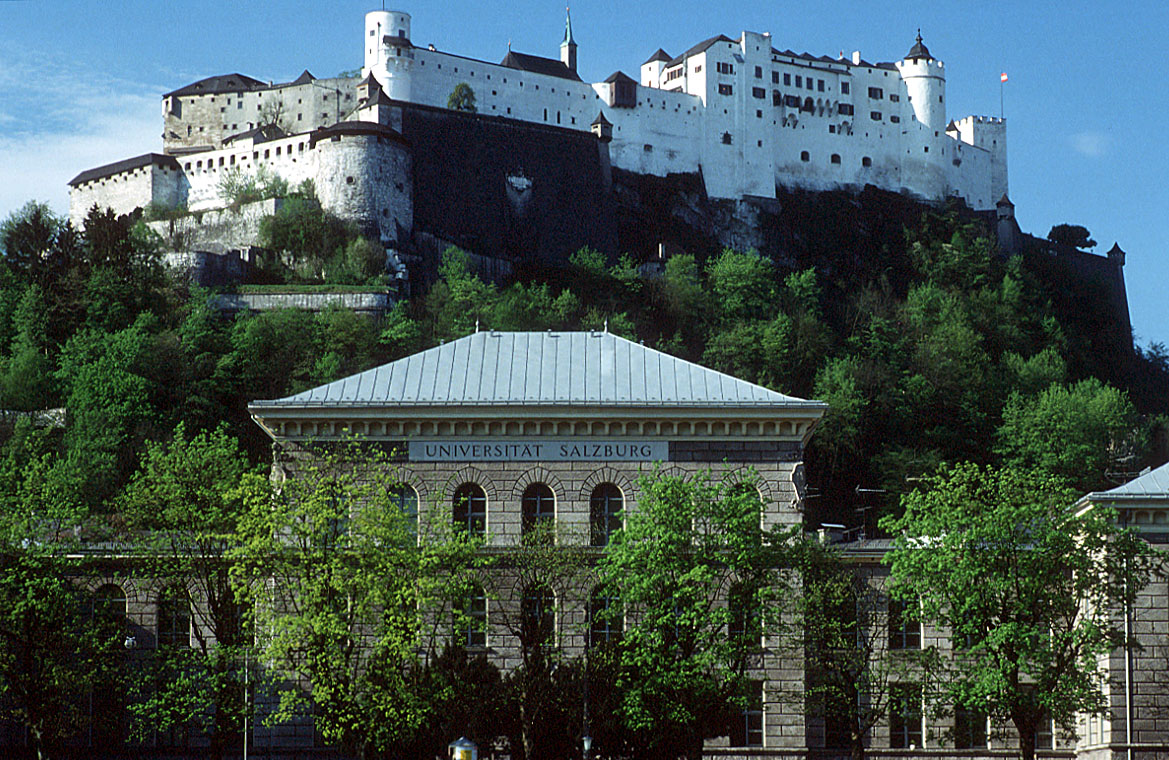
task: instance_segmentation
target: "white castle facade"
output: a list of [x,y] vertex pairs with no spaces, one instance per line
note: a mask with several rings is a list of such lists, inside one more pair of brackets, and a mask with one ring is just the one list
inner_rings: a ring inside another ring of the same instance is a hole
[[551,61],[509,53],[502,64],[494,65],[412,45],[409,14],[376,10],[367,14],[364,74],[373,74],[392,99],[445,107],[454,86],[463,81],[472,86],[481,112],[587,130],[599,112],[612,124],[611,160],[614,167],[651,175],[701,171],[709,197],[774,196],[776,184],[819,190],[870,184],[935,200],[957,195],[975,209],[988,210],[1007,192],[1005,120],[971,116],[948,123],[944,63],[933,57],[919,38],[905,59],[892,63],[868,63],[857,52],[849,59],[816,58],[774,48],[770,34],[744,31],[737,41],[718,35],[674,58],[660,49],[641,66],[639,83],[619,72],[599,83],[583,83],[576,74],[577,46],[568,23],[558,68]]
[[737,41],[724,36],[708,39],[675,58],[659,49],[640,68],[639,81],[618,71],[600,83],[584,83],[577,74],[577,45],[568,22],[559,60],[509,52],[498,65],[413,45],[409,13],[375,10],[365,15],[363,78],[316,79],[307,71],[294,81],[275,85],[237,74],[209,77],[163,96],[164,150],[83,172],[71,181],[71,218],[78,224],[94,204],[125,213],[152,203],[198,211],[226,206],[221,188],[225,173],[275,173],[291,184],[312,178],[325,208],[380,228],[383,239],[393,240],[411,229],[411,153],[396,131],[395,104],[446,109],[454,87],[464,83],[473,89],[479,114],[593,133],[606,145],[612,167],[643,174],[699,173],[711,198],[774,197],[777,185],[815,190],[875,186],[935,201],[958,195],[974,209],[988,210],[1007,193],[1006,134],[1003,119],[973,116],[947,121],[945,67],[918,39],[906,57],[893,63],[869,63],[857,53],[836,59],[776,50],[768,33],[744,32]]

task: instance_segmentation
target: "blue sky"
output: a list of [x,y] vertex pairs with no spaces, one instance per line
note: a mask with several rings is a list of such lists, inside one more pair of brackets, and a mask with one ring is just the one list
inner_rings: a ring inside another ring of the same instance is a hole
[[[648,4],[578,0],[571,10],[582,78],[595,82],[620,68],[636,77],[638,66],[659,46],[674,56],[704,38],[721,33],[736,37],[741,30],[771,31],[777,47],[830,55],[859,49],[868,60],[896,60],[906,53],[919,26],[932,53],[946,62],[949,116],[1000,114],[1000,71],[1010,74],[1005,91],[1011,197],[1023,230],[1043,236],[1053,224],[1065,222],[1088,226],[1103,253],[1116,241],[1127,251],[1126,281],[1137,342],[1169,342],[1169,258],[1162,245],[1169,216],[1169,160],[1162,126],[1169,123],[1169,95],[1160,58],[1169,24],[1169,4],[1144,0],[1128,2],[857,2],[749,3],[742,0],[685,0]],[[161,148],[161,93],[208,75],[235,71],[262,79],[289,81],[306,68],[318,77],[361,66],[363,12],[381,5],[349,1],[264,3],[212,0],[189,4],[143,0],[97,3],[0,0],[0,219],[33,197],[66,211],[66,181],[83,169]],[[499,60],[508,49],[556,57],[563,32],[564,6],[557,2],[430,1],[386,6],[413,14],[413,42],[477,58]]]

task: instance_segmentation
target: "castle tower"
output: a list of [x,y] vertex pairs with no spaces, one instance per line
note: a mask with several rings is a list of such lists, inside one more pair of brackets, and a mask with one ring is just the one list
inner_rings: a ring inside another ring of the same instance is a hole
[[410,14],[397,11],[372,11],[366,14],[364,41],[365,63],[362,72],[363,76],[372,75],[379,82],[388,96],[395,100],[409,101],[411,94],[411,82],[414,57],[413,46],[410,40]]
[[565,37],[560,46],[560,59],[569,70],[575,72],[577,68],[577,44],[573,38],[570,14],[569,10],[566,6],[566,24]]
[[917,120],[929,129],[941,131],[946,128],[945,85],[944,64],[932,56],[922,40],[919,30],[915,43],[905,58],[896,64],[905,83]]

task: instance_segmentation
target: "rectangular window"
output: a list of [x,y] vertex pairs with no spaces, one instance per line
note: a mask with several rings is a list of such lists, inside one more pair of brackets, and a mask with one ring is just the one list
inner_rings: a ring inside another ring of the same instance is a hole
[[811,77],[807,77],[806,80],[806,87],[808,90],[812,90],[814,85],[813,80]]
[[825,91],[825,81],[821,79],[817,79],[817,89],[820,93]]
[[784,105],[788,107],[799,107],[801,102],[799,97],[794,95],[785,95],[784,98]]
[[890,747],[896,749],[916,749],[922,746],[923,730],[920,687],[904,684],[891,685],[890,702]]
[[781,106],[783,102],[783,98],[782,94],[778,91],[773,91],[772,98],[773,106]]
[[[888,606],[889,649],[905,650],[921,648],[921,626],[919,621],[907,613],[908,605],[900,600],[890,599]],[[877,121],[880,115],[876,114]]]
[[795,80],[795,86],[800,89],[803,85],[803,77],[800,75],[796,75]]
[[877,121],[882,121],[882,113],[874,111],[870,115],[872,120]]
[[718,93],[721,95],[728,95],[728,96],[733,94],[733,89],[732,85],[728,84],[718,84]]
[[890,102],[899,102],[899,96],[900,95],[891,93],[889,97]]
[[723,74],[734,74],[734,68],[732,64],[724,62],[717,62],[716,65],[716,69],[718,73]]
[[840,90],[842,94],[850,94],[850,82],[840,82]]
[[853,105],[844,103],[840,103],[838,106],[838,112],[842,115],[854,115],[854,110]]
[[762,99],[766,97],[766,92],[765,88],[759,87],[752,88],[752,93],[753,97],[758,99]]
[[763,71],[761,66],[755,66],[754,71],[754,75],[756,79],[761,79],[763,75]]
[[773,84],[779,84],[779,72],[775,71],[771,71],[771,79]]
[[783,81],[784,85],[791,86],[791,73],[783,73]]
[[985,749],[987,745],[987,715],[978,711],[958,706],[955,710],[955,749]]
[[749,681],[748,686],[748,702],[734,723],[730,738],[731,746],[740,747],[761,747],[765,744],[763,740],[764,704],[764,683],[760,681]]
[[1054,748],[1054,734],[1052,722],[1049,716],[1044,716],[1040,721],[1039,725],[1035,735],[1035,750],[1050,750]]
[[899,123],[900,119],[898,115],[891,115],[889,121],[892,123]]
[[868,97],[871,99],[883,99],[883,89],[876,87],[868,87]]

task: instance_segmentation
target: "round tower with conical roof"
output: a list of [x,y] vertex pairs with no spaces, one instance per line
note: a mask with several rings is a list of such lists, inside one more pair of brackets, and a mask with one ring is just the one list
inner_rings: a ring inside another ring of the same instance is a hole
[[414,57],[413,45],[410,40],[411,16],[406,12],[378,10],[367,13],[365,19],[364,47],[365,63],[362,72],[363,76],[374,75],[388,96],[394,100],[409,101],[411,97],[411,82]]
[[896,64],[906,85],[907,91],[916,119],[928,128],[939,131],[945,129],[947,123],[945,101],[945,75],[943,62],[933,57],[928,49],[924,44],[919,30],[914,44],[905,58]]

